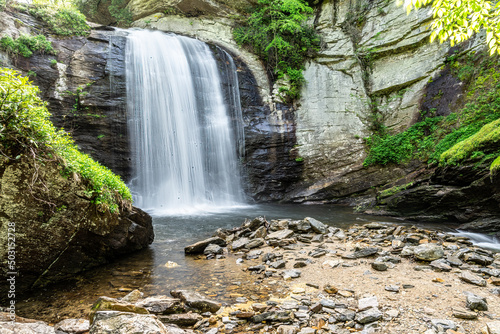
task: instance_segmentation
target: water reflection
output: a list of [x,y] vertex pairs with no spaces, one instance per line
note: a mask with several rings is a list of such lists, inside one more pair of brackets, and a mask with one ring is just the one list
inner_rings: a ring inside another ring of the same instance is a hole
[[[119,260],[112,264],[106,265],[76,277],[74,281],[39,290],[18,304],[18,315],[54,322],[64,318],[75,317],[86,317],[93,302],[101,295],[121,297],[133,289],[139,289],[147,295],[158,294],[168,294],[170,290],[180,288],[200,291],[222,302],[234,302],[235,296],[240,294],[251,295],[257,300],[266,298],[274,290],[255,281],[255,276],[242,270],[242,266],[249,266],[249,261],[241,265],[236,264],[237,257],[230,254],[223,260],[205,260],[203,256],[184,256],[184,246],[211,236],[217,228],[231,228],[241,225],[245,219],[264,215],[268,220],[280,218],[301,219],[310,216],[330,225],[345,228],[356,223],[360,224],[373,221],[391,223],[403,223],[399,220],[383,217],[352,214],[352,208],[323,205],[306,206],[302,205],[260,205],[221,213],[210,213],[194,216],[180,216],[154,217],[155,241],[148,249]],[[178,266],[172,267],[175,262]]]

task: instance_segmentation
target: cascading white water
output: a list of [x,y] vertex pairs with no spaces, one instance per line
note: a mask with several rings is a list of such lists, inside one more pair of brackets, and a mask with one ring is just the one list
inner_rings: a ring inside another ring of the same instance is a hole
[[171,34],[133,29],[128,37],[126,49],[127,100],[129,135],[133,157],[133,178],[130,185],[136,205],[156,215],[216,211],[220,208],[241,205],[244,201],[239,172],[236,143],[224,99],[217,64],[208,46],[197,40]]

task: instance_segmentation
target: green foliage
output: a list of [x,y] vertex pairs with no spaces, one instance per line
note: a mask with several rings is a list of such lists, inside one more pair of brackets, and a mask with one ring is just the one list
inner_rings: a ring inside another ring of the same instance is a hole
[[500,170],[500,156],[498,156],[493,162],[490,167],[490,172],[492,175],[496,175]]
[[446,164],[453,165],[458,163],[471,157],[475,152],[480,151],[491,150],[491,148],[498,150],[500,149],[500,119],[498,119],[485,125],[476,133],[466,139],[459,142],[446,151],[442,153],[439,160],[442,165]]
[[51,66],[55,66],[57,64],[57,60],[55,59],[51,59],[50,62]]
[[364,162],[365,167],[372,164],[384,164],[394,163],[396,164],[407,161],[413,158],[418,157],[426,158],[428,150],[434,145],[432,134],[436,132],[438,128],[438,124],[443,117],[436,117],[432,118],[426,118],[424,121],[417,123],[405,131],[399,134],[382,136],[376,135],[365,139],[370,151],[369,155]]
[[[500,54],[500,2],[496,1],[479,0],[446,1],[440,0],[404,0],[404,2],[408,15],[414,7],[417,9],[427,5],[431,5],[434,19],[431,26],[432,32],[430,37],[431,41],[438,38],[441,43],[449,39],[451,46],[469,39],[474,34],[482,30],[486,30],[486,42],[490,50],[491,56],[495,53]],[[402,3],[402,0],[397,1]]]
[[0,0],[0,12],[4,11],[6,7],[7,1],[5,0]]
[[407,189],[413,186],[414,182],[409,182],[409,183],[404,185],[396,186],[386,189],[382,191],[378,194],[378,198],[380,199],[384,198],[389,197],[399,192]]
[[87,155],[80,152],[69,134],[62,130],[56,129],[50,120],[50,115],[45,104],[38,96],[39,90],[17,72],[9,69],[0,68],[0,149],[2,154],[15,157],[24,152],[30,152],[40,160],[49,157],[54,153],[60,158],[68,173],[74,172],[79,174],[87,181],[88,193],[92,197],[92,201],[103,209],[116,210],[122,199],[131,200],[131,195],[129,190],[119,177]]
[[118,27],[119,26],[128,27],[132,22],[133,21],[132,14],[128,8],[125,8],[126,3],[125,0],[111,0],[111,4],[108,8],[109,11],[112,16],[116,19]]
[[284,79],[288,84],[283,85],[279,90],[289,98],[294,99],[299,98],[301,85],[305,82],[302,72],[304,61],[309,56],[319,50],[319,38],[311,25],[306,24],[306,21],[313,11],[305,1],[301,0],[259,0],[254,12],[243,20],[240,26],[234,29],[233,36],[237,43],[248,47],[266,63],[268,71],[273,79]]
[[52,46],[51,42],[47,40],[45,36],[41,35],[29,36],[31,35],[22,35],[15,39],[7,36],[0,38],[0,48],[3,50],[16,55],[21,55],[27,58],[32,56],[34,52],[47,53],[51,54],[55,54],[55,51]]
[[74,6],[65,2],[52,2],[40,0],[28,6],[22,5],[17,8],[28,13],[40,19],[47,24],[47,25],[52,32],[58,35],[67,36],[87,36],[90,32],[90,28],[87,23],[84,15]]
[[[432,163],[448,163],[453,160],[448,159],[442,160],[441,155],[459,143],[467,140],[477,134],[483,126],[500,118],[500,56],[488,57],[468,54],[461,56],[454,55],[447,60],[454,74],[468,82],[466,104],[462,109],[444,118],[440,117],[427,118],[411,127],[404,132],[395,135],[377,134],[365,139],[370,152],[363,165],[398,163],[402,163],[412,159],[419,159]],[[474,68],[474,72],[464,77],[461,68]],[[473,151],[467,153],[466,157],[470,158],[479,151],[487,151],[476,147]],[[490,157],[486,154],[484,158]]]

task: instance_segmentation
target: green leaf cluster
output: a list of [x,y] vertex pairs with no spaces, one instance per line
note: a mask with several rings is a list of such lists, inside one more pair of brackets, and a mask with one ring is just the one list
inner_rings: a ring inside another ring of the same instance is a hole
[[[459,69],[464,68],[475,68],[475,73],[467,75],[468,85],[466,103],[464,107],[446,117],[438,117],[426,118],[399,134],[374,135],[365,139],[369,152],[364,162],[365,166],[377,164],[403,163],[413,159],[419,159],[429,163],[454,164],[467,159],[490,159],[499,154],[496,142],[483,134],[479,135],[484,126],[494,126],[500,117],[500,56],[488,57],[484,55],[473,57],[464,55],[460,57],[453,56],[449,67],[456,68],[455,75],[460,77],[462,73]],[[483,59],[479,66],[475,65],[478,59]],[[471,150],[467,147],[472,144],[477,145]],[[444,158],[451,154],[456,158]],[[459,144],[471,140],[469,144]]]
[[302,72],[305,59],[319,50],[320,40],[312,25],[307,24],[307,20],[314,10],[304,0],[259,0],[258,4],[253,13],[243,19],[240,25],[233,30],[233,37],[237,43],[248,48],[265,62],[273,80],[283,79],[289,83],[281,87],[279,91],[291,99],[297,99],[300,95],[300,88],[305,81]]
[[50,115],[45,104],[38,96],[39,92],[38,87],[31,85],[27,77],[22,77],[18,72],[0,67],[0,152],[11,158],[27,152],[34,154],[40,161],[55,154],[65,167],[67,172],[74,172],[82,176],[87,181],[88,193],[92,197],[92,201],[104,209],[115,211],[122,200],[131,200],[132,198],[128,188],[119,177],[84,153],[80,152],[70,135],[61,129],[56,129],[50,120]]
[[46,53],[55,55],[55,51],[50,41],[48,41],[44,35],[37,35],[33,36],[29,35],[22,35],[15,39],[8,36],[2,37],[0,40],[0,49],[6,51],[11,54],[20,55],[27,58],[32,56],[34,52]]
[[52,2],[43,0],[39,0],[29,5],[23,5],[16,7],[20,10],[28,13],[40,19],[45,22],[52,33],[64,36],[87,36],[90,32],[90,28],[86,21],[86,17],[74,6],[70,3],[62,2]]
[[126,27],[130,26],[133,21],[132,13],[129,9],[125,7],[127,5],[126,4],[125,0],[111,0],[111,4],[108,8],[109,11],[111,15],[118,22],[116,22],[118,26]]
[[451,1],[435,0],[404,0],[404,4],[408,14],[410,13],[413,8],[417,9],[431,4],[434,21],[431,26],[432,32],[430,37],[431,42],[437,38],[442,43],[448,39],[452,46],[471,38],[473,34],[477,33],[483,29],[486,33],[486,41],[491,55],[495,53],[500,54],[500,2],[496,1],[480,0],[455,0]]

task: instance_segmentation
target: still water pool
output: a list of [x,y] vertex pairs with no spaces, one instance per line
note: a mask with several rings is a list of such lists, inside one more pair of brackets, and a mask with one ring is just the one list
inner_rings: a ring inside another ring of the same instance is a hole
[[[129,256],[76,277],[73,281],[42,289],[37,290],[18,304],[18,315],[31,318],[41,319],[51,322],[70,317],[86,317],[93,302],[100,296],[121,297],[133,289],[139,289],[147,295],[160,294],[168,294],[170,290],[178,288],[200,291],[220,301],[231,302],[237,294],[251,295],[256,300],[267,298],[272,289],[259,285],[254,276],[242,270],[244,264],[236,264],[237,257],[230,254],[225,260],[206,260],[201,256],[184,256],[184,246],[209,237],[219,228],[232,228],[241,225],[245,220],[264,215],[268,220],[281,218],[300,219],[312,217],[332,226],[346,228],[356,223],[361,224],[372,221],[392,223],[402,223],[402,221],[392,218],[354,214],[352,208],[348,207],[321,205],[273,205],[248,206],[223,212],[215,212],[196,215],[168,216],[153,217],[155,240],[148,249]],[[440,226],[449,230],[453,227]],[[172,268],[172,263],[179,265]]]

